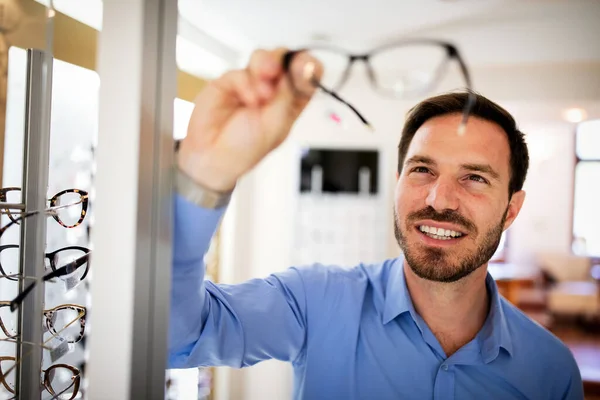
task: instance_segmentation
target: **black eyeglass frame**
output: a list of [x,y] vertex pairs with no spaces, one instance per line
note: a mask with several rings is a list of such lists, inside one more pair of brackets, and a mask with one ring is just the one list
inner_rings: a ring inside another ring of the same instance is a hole
[[74,272],[83,265],[86,264],[89,269],[89,259],[91,255],[91,250],[89,252],[83,255],[36,280],[32,282],[15,297],[10,303],[10,309],[13,313],[27,296],[39,282],[45,282],[63,276],[68,275]]
[[463,111],[463,117],[459,131],[465,127],[469,115],[476,101],[476,95],[473,93],[471,77],[467,66],[457,47],[453,44],[443,40],[423,38],[415,38],[396,41],[378,47],[366,53],[352,53],[335,46],[310,46],[287,52],[284,56],[282,64],[284,69],[293,88],[295,89],[293,81],[290,72],[290,66],[295,56],[303,52],[317,51],[320,50],[333,52],[348,58],[348,62],[337,85],[333,87],[328,88],[324,86],[314,77],[310,78],[310,83],[349,107],[363,123],[369,127],[371,126],[363,115],[353,106],[339,96],[336,92],[340,90],[349,78],[351,69],[355,62],[359,61],[363,61],[367,67],[367,74],[373,87],[378,93],[382,92],[381,88],[377,85],[377,81],[374,70],[369,60],[381,52],[398,47],[415,45],[434,46],[438,46],[444,49],[446,56],[443,64],[447,64],[449,61],[456,60],[459,65],[469,96]]
[[[52,271],[55,271],[60,267],[56,265],[56,261],[55,256],[64,251],[73,250],[77,250],[82,251],[85,255],[91,251],[89,249],[81,246],[66,246],[68,247],[61,248],[49,253],[45,253],[45,258],[49,260],[49,264]],[[9,280],[15,281],[19,281],[19,274],[7,274],[3,268],[2,263],[0,257],[0,278],[5,278]],[[12,248],[18,248],[21,246],[14,244],[7,245],[0,245],[0,256],[4,250]],[[83,274],[79,280],[84,280],[88,273],[90,265],[86,264],[86,268]]]

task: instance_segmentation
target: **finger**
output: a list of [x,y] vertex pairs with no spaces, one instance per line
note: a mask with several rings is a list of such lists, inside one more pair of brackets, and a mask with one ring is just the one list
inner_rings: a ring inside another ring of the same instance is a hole
[[258,80],[274,80],[282,75],[282,59],[286,49],[282,48],[270,51],[262,49],[254,51],[251,57],[247,68],[252,76]]
[[218,90],[223,97],[222,99],[227,103],[232,100],[236,100],[240,102],[245,106],[254,107],[258,106],[259,102],[259,95],[255,86],[253,83],[249,73],[245,70],[234,70],[226,73],[218,79],[212,82],[212,86]]
[[323,74],[323,64],[308,51],[303,51],[296,54],[292,60],[289,69],[296,92],[303,94],[306,96],[311,96],[317,88]]

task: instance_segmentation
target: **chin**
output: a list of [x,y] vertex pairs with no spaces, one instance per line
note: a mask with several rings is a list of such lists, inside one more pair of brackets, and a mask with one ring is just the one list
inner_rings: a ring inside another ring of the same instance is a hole
[[416,243],[411,243],[403,249],[405,259],[412,271],[418,276],[423,279],[438,282],[455,282],[468,276],[481,266],[474,263],[476,257],[465,249],[428,246],[418,242]]

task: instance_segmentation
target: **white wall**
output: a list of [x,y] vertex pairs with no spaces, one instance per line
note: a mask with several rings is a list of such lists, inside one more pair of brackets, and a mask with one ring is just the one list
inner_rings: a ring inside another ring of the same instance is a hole
[[574,174],[574,132],[575,128],[573,124],[556,122],[552,123],[534,122],[522,124],[522,128],[527,134],[527,140],[530,150],[530,170],[524,188],[527,194],[521,213],[510,230],[509,249],[509,261],[521,263],[531,263],[536,252],[549,251],[569,253],[571,247],[573,186]]

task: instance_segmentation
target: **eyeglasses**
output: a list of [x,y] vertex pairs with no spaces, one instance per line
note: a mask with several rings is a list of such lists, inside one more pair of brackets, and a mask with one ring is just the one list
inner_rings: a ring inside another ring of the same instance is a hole
[[[79,342],[82,339],[85,332],[85,319],[87,311],[85,307],[74,304],[64,304],[53,308],[43,311],[45,328],[54,336],[61,338],[72,344]],[[0,327],[7,338],[14,339],[18,336],[16,330],[7,323],[14,319],[9,315],[10,301],[0,301]]]
[[[56,220],[57,216],[57,212],[77,205],[82,203],[81,217],[79,221],[83,221],[85,217],[87,209],[88,196],[87,194],[83,195],[77,200],[72,203],[61,205],[56,205],[52,207],[41,210],[32,211],[28,212],[23,212],[16,218],[11,218],[11,222],[10,222],[0,229],[0,238],[13,224],[19,224],[21,220],[42,213],[44,213],[53,216]],[[4,207],[2,210],[3,213],[12,214],[14,217],[14,213]],[[75,225],[71,226],[67,226],[62,223],[60,224],[68,228],[72,228],[81,223],[79,222]],[[82,191],[78,191],[81,193],[86,193]]]
[[[70,400],[74,399],[78,395],[81,376],[79,369],[66,364],[56,364],[51,366],[47,369],[42,371],[43,376],[41,382],[42,387],[50,393],[55,398]],[[7,377],[10,371],[14,369],[16,361],[16,357],[6,356],[0,357],[0,382],[9,393],[15,394],[14,382],[10,381]]]
[[[348,80],[353,65],[358,61],[365,62],[368,79],[373,89],[378,93],[390,98],[405,99],[425,95],[433,90],[439,85],[446,74],[451,61],[457,61],[462,81],[470,95],[463,111],[463,117],[459,131],[463,131],[476,98],[473,92],[469,71],[458,49],[452,44],[444,41],[429,39],[415,39],[401,41],[379,47],[368,53],[358,54],[351,54],[339,48],[320,46],[291,51],[284,56],[283,65],[293,88],[298,93],[308,95],[314,88],[318,88],[348,106],[365,125],[369,125],[364,116],[354,107],[340,97],[336,92],[340,90]],[[314,63],[307,63],[301,73],[291,70],[292,59],[303,53],[308,53],[323,64],[324,70],[321,77],[317,80]]]
[[[36,346],[41,346],[42,348],[50,350],[50,357],[53,363],[71,350],[70,342],[63,338],[63,332],[76,323],[80,319],[85,317],[86,313],[85,307],[71,304],[67,304],[46,311],[50,313],[54,313],[61,307],[70,307],[79,313],[71,321],[67,323],[59,330],[57,330],[59,326],[54,322],[52,336],[43,342],[42,344],[27,342],[17,339],[0,339],[1,341],[26,344]],[[29,356],[33,350],[23,354],[18,361],[13,357],[7,357],[13,362],[7,363],[0,368],[0,379],[9,392],[12,387],[14,391],[14,384],[11,384],[7,379],[11,371],[17,367],[25,357]],[[71,386],[67,386],[63,384],[60,391],[56,390],[56,385],[52,385],[57,393],[52,393],[57,396],[69,390]],[[56,338],[59,340],[59,345],[55,347],[50,347],[46,345]],[[54,319],[51,315],[49,319]],[[72,395],[75,396],[77,392]],[[78,385],[75,387],[78,389]]]
[[[88,206],[88,192],[77,189],[67,189],[59,192],[49,199],[50,207],[48,210],[54,210],[50,214],[59,224],[66,228],[72,228],[76,227],[82,223],[86,215]],[[7,214],[12,222],[18,224],[21,219],[29,213],[20,212],[15,210],[16,205],[21,204],[21,188],[13,187],[9,187],[0,189],[0,202],[5,203],[5,207],[1,209],[3,214]],[[69,206],[77,205],[80,204],[79,208],[70,207],[67,209],[59,207],[64,205]],[[58,213],[57,210],[65,210]]]
[[47,274],[40,278],[36,279],[32,282],[10,302],[10,310],[13,311],[20,305],[27,296],[39,282],[46,282],[59,277],[70,275],[77,271],[81,266],[86,265],[86,271],[89,266],[89,259],[91,255],[91,250],[89,252]]
[[[4,278],[15,281],[19,281],[18,269],[20,253],[19,249],[19,245],[12,244],[0,246],[0,278]],[[79,246],[69,246],[57,250],[53,252],[45,254],[46,268],[48,270],[56,271],[59,268],[90,252],[87,248]],[[76,273],[66,275],[61,277],[63,279],[73,279],[80,281],[86,277],[89,270],[89,265],[87,262],[81,266],[85,266],[85,268],[78,268]]]

